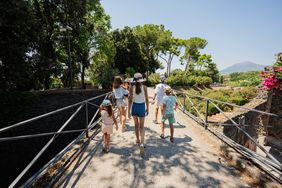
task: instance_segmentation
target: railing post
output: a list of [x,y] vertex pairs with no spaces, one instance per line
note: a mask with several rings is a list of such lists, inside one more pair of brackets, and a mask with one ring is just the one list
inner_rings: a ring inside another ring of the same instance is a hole
[[[86,113],[86,127],[84,128],[88,129],[88,104],[87,101],[85,105],[86,111],[85,109]],[[88,130],[86,130],[86,137],[89,138]]]
[[183,113],[186,109],[186,97],[183,93],[184,100],[183,109]]
[[209,101],[210,100],[206,99],[206,104],[205,117],[205,129],[207,129],[208,121],[208,109]]

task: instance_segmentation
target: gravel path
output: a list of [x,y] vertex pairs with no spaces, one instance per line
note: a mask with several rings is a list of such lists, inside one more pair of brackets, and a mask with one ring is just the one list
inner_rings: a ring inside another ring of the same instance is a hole
[[[115,132],[111,137],[111,146],[110,153],[106,154],[102,153],[102,141],[101,143],[102,134],[100,134],[91,141],[87,148],[71,166],[68,170],[66,174],[62,177],[58,186],[63,187],[77,187],[86,188],[115,187],[119,188],[124,187],[201,187],[225,187],[229,188],[236,187],[247,187],[241,180],[234,169],[227,166],[219,157],[217,148],[218,146],[213,137],[212,137],[198,125],[179,111],[176,112],[175,135],[175,140],[173,144],[169,140],[169,127],[165,129],[166,139],[162,140],[159,136],[160,130],[158,125],[152,123],[154,111],[151,104],[150,109],[150,113],[146,120],[145,124],[146,128],[145,133],[146,137],[145,141],[146,145],[144,158],[139,157],[139,148],[135,143],[135,139],[133,121],[127,123],[127,131],[122,134],[120,130]],[[151,88],[148,93],[151,99],[153,95],[153,90]]]

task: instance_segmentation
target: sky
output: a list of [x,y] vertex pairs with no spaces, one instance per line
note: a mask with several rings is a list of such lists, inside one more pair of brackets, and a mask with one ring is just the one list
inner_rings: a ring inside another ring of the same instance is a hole
[[[272,65],[275,61],[275,54],[282,51],[282,0],[101,0],[101,3],[107,13],[111,18],[112,29],[121,29],[127,26],[133,27],[138,25],[151,24],[162,24],[173,33],[174,37],[186,39],[193,37],[200,37],[205,39],[209,42],[205,49],[200,52],[210,54],[220,70],[240,62],[249,61],[263,65]],[[171,68],[181,68],[179,60],[175,58]]]

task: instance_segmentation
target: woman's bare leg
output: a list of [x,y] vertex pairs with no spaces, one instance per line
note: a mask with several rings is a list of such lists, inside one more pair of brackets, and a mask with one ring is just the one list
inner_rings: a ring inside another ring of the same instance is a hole
[[145,134],[144,124],[145,118],[141,117],[143,118],[140,117],[139,119],[140,123],[140,132],[141,140],[141,144],[144,144],[144,140]]
[[134,120],[135,130],[136,140],[139,144],[140,143],[139,134],[139,124],[138,117],[134,116]]

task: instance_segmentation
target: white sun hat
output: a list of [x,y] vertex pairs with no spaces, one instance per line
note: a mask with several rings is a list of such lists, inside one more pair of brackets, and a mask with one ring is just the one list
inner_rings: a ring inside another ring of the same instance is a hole
[[145,79],[144,79],[142,74],[140,73],[135,73],[134,76],[134,81],[139,82],[143,82],[147,80]]

